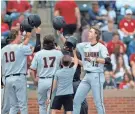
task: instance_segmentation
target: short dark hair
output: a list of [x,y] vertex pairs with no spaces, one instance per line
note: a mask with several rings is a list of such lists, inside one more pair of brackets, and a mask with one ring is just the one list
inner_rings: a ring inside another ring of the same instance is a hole
[[70,65],[72,61],[72,58],[68,55],[64,55],[62,59],[62,65],[66,66],[66,67]]
[[55,40],[54,35],[46,35],[43,39],[43,48],[49,50],[54,49],[55,44]]
[[19,31],[15,29],[11,29],[11,31],[10,31],[8,36],[6,40],[7,40],[7,43],[9,43],[15,40],[17,36],[19,33]]
[[99,41],[101,33],[101,32],[97,26],[90,26],[90,29],[94,29],[96,34],[97,34],[97,36],[96,40]]
[[112,36],[115,37],[113,36],[118,35],[120,38],[119,32],[117,31],[113,31]]
[[12,29],[10,33],[10,39],[14,40],[15,38],[16,40],[16,37],[19,33],[19,31],[15,29]]

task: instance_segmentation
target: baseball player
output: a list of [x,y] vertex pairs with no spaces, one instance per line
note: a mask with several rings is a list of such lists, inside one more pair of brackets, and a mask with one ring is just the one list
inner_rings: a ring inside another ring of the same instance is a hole
[[106,47],[100,43],[98,41],[100,37],[100,32],[98,28],[96,27],[91,27],[89,30],[89,41],[91,42],[81,43],[77,44],[77,51],[79,51],[81,55],[83,64],[83,67],[86,72],[86,74],[84,78],[81,82],[78,88],[74,98],[73,107],[73,114],[78,114],[80,113],[81,103],[83,102],[87,95],[90,90],[91,89],[93,93],[94,101],[95,102],[98,114],[105,114],[105,111],[103,99],[103,84],[105,80],[104,75],[104,64],[108,64],[110,63],[110,59],[108,55],[108,52]]
[[[10,110],[9,96],[11,96],[6,92],[8,91],[4,91],[4,99],[2,105],[2,114],[8,114]],[[38,26],[36,29],[35,27],[36,37],[36,44],[34,48],[34,52],[35,52],[39,51],[41,47],[40,38],[40,32],[41,30]],[[5,85],[5,78],[3,75],[2,80],[3,84],[4,82],[4,87]],[[26,43],[27,43],[25,40],[23,41]],[[28,64],[28,60],[27,58],[27,62]],[[18,110],[19,112],[19,107]],[[24,36],[23,35],[23,37],[24,37]],[[21,43],[21,42],[20,41],[20,43]],[[27,68],[28,68],[28,67],[27,66]],[[5,87],[4,88],[5,90]]]
[[[52,79],[57,69],[59,69],[60,61],[62,57],[63,56],[61,51],[55,49],[54,38],[54,36],[50,35],[46,35],[43,40],[43,49],[36,53],[33,59],[30,67],[31,71],[30,70],[31,74],[31,75],[35,84],[37,85],[38,83],[38,96],[39,112],[41,114],[47,114],[46,107],[47,109],[47,105],[45,103],[47,99],[49,96],[48,97],[51,87],[52,83]],[[40,77],[38,79],[36,76],[35,71],[36,71],[38,76]]]
[[71,56],[67,55],[64,55],[62,59],[62,64],[63,68],[59,70],[57,70],[55,76],[53,84],[53,90],[56,89],[57,89],[56,93],[56,97],[55,95],[52,105],[52,114],[56,114],[56,110],[60,110],[62,106],[63,105],[66,112],[66,114],[72,114],[73,108],[73,82],[72,84],[73,80],[73,79],[76,69],[78,65],[78,61],[75,50],[73,51],[74,57],[74,65],[75,66],[71,67],[70,66],[72,62],[72,60]]
[[9,35],[10,42],[7,46],[3,47],[1,53],[2,71],[3,76],[5,76],[5,91],[7,95],[11,95],[9,96],[10,106],[10,110],[9,114],[17,114],[18,110],[18,104],[20,109],[21,114],[28,114],[27,99],[27,90],[26,81],[27,63],[27,55],[31,55],[32,53],[32,49],[31,47],[27,45],[30,39],[31,35],[31,33],[29,32],[27,32],[25,40],[22,44],[21,41],[22,41],[21,37],[21,33],[19,31],[15,30],[11,30],[10,37]]

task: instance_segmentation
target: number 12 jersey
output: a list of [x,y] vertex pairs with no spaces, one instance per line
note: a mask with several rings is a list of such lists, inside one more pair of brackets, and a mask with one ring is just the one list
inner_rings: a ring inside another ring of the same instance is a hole
[[79,51],[81,55],[82,59],[83,65],[84,70],[94,72],[103,72],[104,68],[104,64],[99,63],[91,61],[90,58],[104,58],[104,59],[109,56],[107,48],[102,44],[100,43],[94,44],[96,45],[91,45],[90,42],[85,42],[77,44],[76,49],[77,47],[77,51]]

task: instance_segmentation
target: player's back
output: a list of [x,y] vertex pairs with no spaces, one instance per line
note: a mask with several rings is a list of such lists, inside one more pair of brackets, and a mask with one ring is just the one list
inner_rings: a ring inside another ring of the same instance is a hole
[[55,74],[56,70],[60,68],[60,62],[63,55],[61,51],[55,49],[51,50],[47,50],[43,49],[42,50],[36,53],[32,62],[32,65],[36,63],[33,62],[36,62],[37,66],[37,75],[40,77],[51,77]]
[[65,67],[59,70],[58,69],[55,75],[55,80],[57,80],[57,88],[56,95],[59,96],[57,95],[62,95],[73,94],[73,87],[72,82],[73,84],[73,78],[76,70],[76,66],[74,65],[73,67],[69,68],[70,67]]
[[8,45],[3,48],[2,49],[1,57],[2,63],[2,72],[4,76],[11,75],[11,74],[15,74],[19,73],[26,74],[27,68],[27,63],[26,65],[27,60],[27,56],[25,55],[29,55],[32,54],[32,51],[29,46],[26,46],[22,44],[10,44]]

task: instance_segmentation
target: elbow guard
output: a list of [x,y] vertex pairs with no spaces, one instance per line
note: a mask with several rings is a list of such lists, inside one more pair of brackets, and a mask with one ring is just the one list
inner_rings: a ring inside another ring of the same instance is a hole
[[105,57],[105,64],[111,64],[111,60],[108,56],[106,59]]

